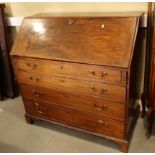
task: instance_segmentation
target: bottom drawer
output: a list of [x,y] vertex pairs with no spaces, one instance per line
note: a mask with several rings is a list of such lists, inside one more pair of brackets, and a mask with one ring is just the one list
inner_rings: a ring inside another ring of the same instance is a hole
[[86,130],[97,133],[102,134],[104,134],[108,136],[112,136],[112,137],[124,139],[125,122],[124,124],[124,122],[114,121],[115,120],[105,118],[99,115],[96,115],[79,111],[80,110],[75,110],[70,108],[66,108],[62,106],[58,106],[56,105],[39,102],[33,101],[35,100],[24,99],[24,102],[26,110],[27,113],[32,115],[34,116],[38,116],[42,118],[50,120],[64,124],[70,126]]

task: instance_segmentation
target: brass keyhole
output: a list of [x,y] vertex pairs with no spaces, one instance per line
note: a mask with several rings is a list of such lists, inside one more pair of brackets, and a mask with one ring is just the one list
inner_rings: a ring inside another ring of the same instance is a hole
[[102,29],[105,27],[103,23],[101,26]]

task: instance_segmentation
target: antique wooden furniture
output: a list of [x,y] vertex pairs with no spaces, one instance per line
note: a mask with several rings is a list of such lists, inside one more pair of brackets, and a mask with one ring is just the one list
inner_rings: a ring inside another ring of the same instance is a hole
[[1,96],[1,100],[4,96],[7,97],[12,98],[18,95],[16,86],[15,84],[13,72],[11,64],[9,55],[10,53],[10,47],[7,34],[7,29],[5,21],[5,17],[4,10],[5,5],[4,4],[0,4],[0,84]]
[[134,127],[139,111],[139,106],[135,104],[136,94],[136,78],[137,80],[136,70],[138,47],[138,38],[137,40],[140,13],[70,13],[66,14],[41,14],[25,18],[18,34],[11,53],[13,63],[15,72],[23,99],[26,111],[26,119],[29,124],[36,120],[42,120],[58,124],[89,133],[107,138],[120,144],[121,151],[127,152]]

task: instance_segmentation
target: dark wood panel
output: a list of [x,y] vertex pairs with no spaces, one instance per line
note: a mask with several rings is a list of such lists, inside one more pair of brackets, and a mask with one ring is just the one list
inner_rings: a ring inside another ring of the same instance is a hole
[[38,100],[45,102],[48,102],[54,104],[61,105],[69,107],[83,111],[90,112],[92,113],[101,115],[105,117],[111,118],[117,120],[125,120],[125,109],[126,105],[125,103],[113,102],[106,100],[101,99],[96,97],[93,97],[85,95],[71,94],[66,93],[57,91],[53,91],[52,89],[48,89],[43,87],[39,87],[28,85],[23,84],[21,85],[20,86],[20,90],[24,98],[30,98]]
[[126,87],[116,86],[117,85],[112,85],[97,83],[86,81],[71,79],[58,77],[50,76],[46,76],[42,74],[38,74],[25,72],[21,71],[17,71],[16,73],[17,77],[19,83],[26,83],[32,85],[40,86],[44,86],[46,88],[50,88],[54,90],[69,92],[74,93],[84,94],[101,97],[108,98],[112,100],[120,101],[125,102],[126,100]]
[[98,115],[94,115],[89,113],[84,112],[86,113],[80,111],[62,107],[63,106],[58,106],[50,104],[51,105],[40,102],[36,102],[32,100],[28,100],[24,99],[24,103],[26,108],[27,113],[35,116],[44,117],[50,120],[52,120],[61,123],[79,128],[86,129],[86,130],[98,133],[109,135],[117,138],[121,138],[124,139],[124,123],[105,118]]
[[9,58],[10,50],[10,44],[9,40],[7,27],[5,17],[5,13],[4,8],[5,10],[5,6],[4,4],[0,4],[0,85],[1,95],[1,99],[6,97],[11,98],[18,96],[18,92],[16,84],[14,77],[14,75],[10,61],[10,56]]

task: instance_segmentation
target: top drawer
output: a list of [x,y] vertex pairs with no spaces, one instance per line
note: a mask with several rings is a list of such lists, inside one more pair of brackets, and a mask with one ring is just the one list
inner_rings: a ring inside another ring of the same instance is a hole
[[106,67],[93,65],[89,65],[83,64],[73,63],[58,61],[46,60],[30,58],[25,58],[15,57],[13,58],[14,66],[17,70],[21,70],[31,72],[35,72],[59,76],[63,77],[78,78],[86,79],[91,81],[95,80],[96,81],[107,83],[117,84],[120,85],[123,83],[122,72],[121,70],[114,68],[110,67]]

